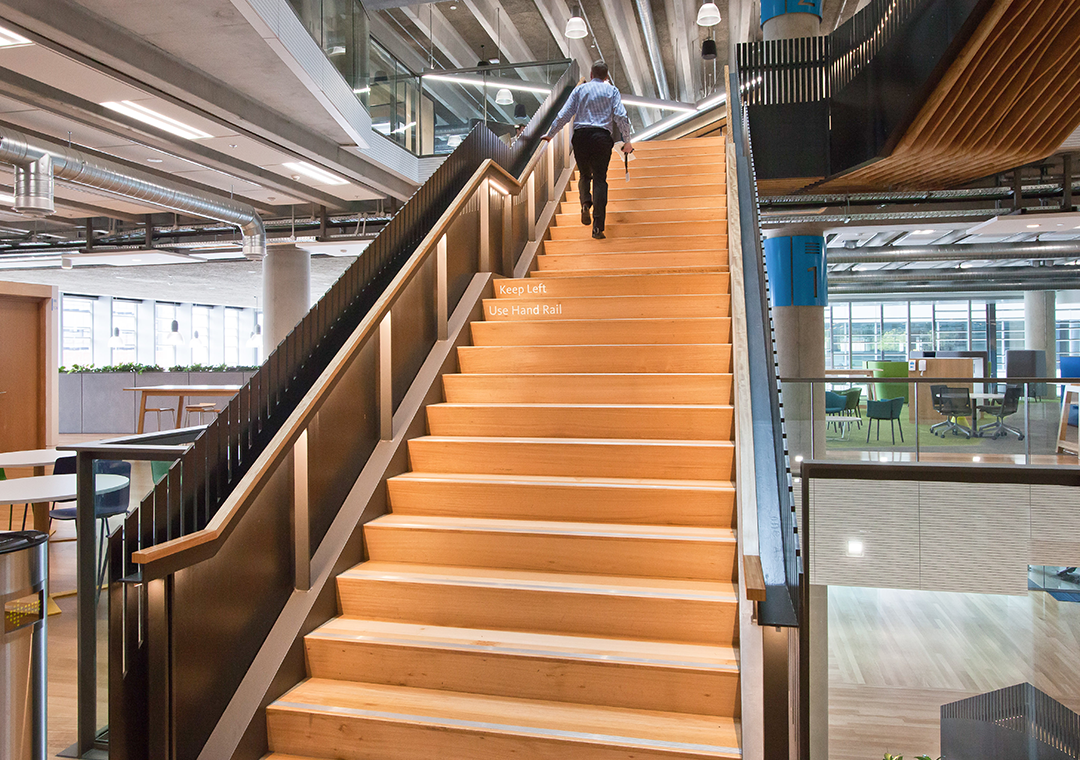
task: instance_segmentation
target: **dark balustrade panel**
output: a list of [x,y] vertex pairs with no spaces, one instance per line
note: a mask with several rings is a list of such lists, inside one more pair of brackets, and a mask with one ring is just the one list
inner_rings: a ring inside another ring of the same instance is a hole
[[447,256],[448,314],[452,314],[472,279],[474,274],[479,271],[480,235],[480,196],[482,189],[476,192],[462,208],[461,212],[447,230]]
[[501,272],[501,258],[503,254],[504,236],[504,226],[502,222],[504,210],[502,194],[489,186],[488,192],[489,202],[490,223],[486,231],[482,230],[481,235],[486,234],[488,238],[490,257],[490,265],[495,272]]
[[391,355],[393,390],[393,405],[396,410],[410,387],[417,372],[436,343],[438,336],[437,314],[435,300],[437,269],[436,256],[430,256],[421,266],[411,281],[404,289],[391,309],[391,330],[392,336]]

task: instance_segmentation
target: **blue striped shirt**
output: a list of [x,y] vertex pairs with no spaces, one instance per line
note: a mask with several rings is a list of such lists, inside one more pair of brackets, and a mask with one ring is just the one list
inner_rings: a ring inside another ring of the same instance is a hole
[[576,87],[559,113],[557,119],[548,132],[548,136],[554,135],[575,117],[574,129],[585,127],[595,127],[607,129],[617,141],[621,133],[623,141],[630,139],[632,132],[630,123],[618,89],[606,81],[594,79]]

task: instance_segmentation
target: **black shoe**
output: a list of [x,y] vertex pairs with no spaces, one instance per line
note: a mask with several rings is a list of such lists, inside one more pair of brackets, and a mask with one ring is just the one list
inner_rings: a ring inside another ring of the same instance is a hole
[[583,225],[590,225],[592,222],[590,211],[590,207],[587,205],[582,205],[581,210],[581,221]]
[[601,230],[594,228],[592,232],[592,238],[599,240],[605,239],[605,235],[603,230]]

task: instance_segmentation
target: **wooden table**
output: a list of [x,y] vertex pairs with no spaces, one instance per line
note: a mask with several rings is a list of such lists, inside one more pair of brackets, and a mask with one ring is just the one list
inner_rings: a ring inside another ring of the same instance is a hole
[[[0,453],[0,468],[33,468],[35,476],[45,476],[45,467],[54,465],[57,459],[70,456],[75,456],[73,452],[60,452],[55,449],[38,449]],[[48,514],[50,499],[39,502],[13,502],[17,503],[32,503],[34,518],[34,529],[43,532],[47,532],[49,519]]]
[[142,434],[144,429],[146,404],[149,397],[177,397],[176,425],[178,428],[185,403],[185,399],[191,397],[203,397],[207,396],[232,398],[243,386],[235,385],[157,385],[125,388],[124,391],[141,392],[141,398],[137,429],[137,434]]

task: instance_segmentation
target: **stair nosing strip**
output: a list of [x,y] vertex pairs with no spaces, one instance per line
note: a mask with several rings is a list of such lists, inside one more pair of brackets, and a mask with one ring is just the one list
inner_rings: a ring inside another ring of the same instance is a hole
[[738,748],[677,742],[672,742],[634,737],[618,736],[561,730],[464,720],[460,719],[369,710],[331,705],[321,705],[278,700],[273,706],[306,711],[322,712],[395,721],[404,721],[469,729],[490,731],[507,734],[524,734],[538,737],[597,742],[607,744],[635,746],[685,751],[741,753]]
[[[395,520],[392,528],[430,530],[447,530],[467,532],[514,533],[527,534],[558,535],[573,538],[581,537],[592,538],[625,538],[634,539],[712,543],[732,543],[735,537],[683,536],[675,536],[655,534],[644,534],[617,532],[581,531],[570,532],[556,529],[529,529],[493,526],[474,526],[457,524],[444,526],[431,524],[399,522]],[[390,527],[388,526],[371,526],[375,527]]]
[[642,598],[655,598],[688,601],[712,601],[724,603],[737,602],[735,594],[679,592],[666,591],[655,589],[637,589],[630,587],[611,588],[599,586],[588,586],[583,584],[578,586],[546,584],[535,581],[519,581],[513,584],[488,581],[475,578],[459,578],[450,579],[435,575],[414,574],[409,575],[407,571],[398,573],[365,571],[363,575],[354,575],[348,570],[339,577],[357,580],[402,581],[432,585],[457,586],[468,586],[476,588],[483,588],[588,594],[599,596],[628,596]]
[[586,653],[575,651],[560,652],[555,650],[529,649],[509,647],[487,644],[470,644],[429,640],[402,639],[366,634],[346,634],[316,630],[308,635],[317,638],[332,638],[342,640],[359,641],[404,646],[412,646],[434,649],[444,648],[465,651],[479,651],[503,654],[541,657],[555,659],[573,659],[606,662],[613,664],[638,664],[738,672],[738,666],[733,664],[690,662],[686,661],[650,659],[641,657],[621,656],[614,658],[610,654]]

